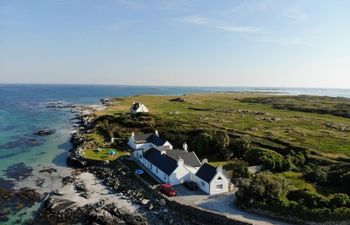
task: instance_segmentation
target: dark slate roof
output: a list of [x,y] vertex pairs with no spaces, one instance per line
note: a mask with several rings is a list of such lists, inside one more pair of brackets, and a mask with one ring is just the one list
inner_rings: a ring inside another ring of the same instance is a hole
[[144,154],[144,158],[150,162],[162,171],[168,175],[170,175],[177,167],[177,162],[180,156],[184,161],[184,164],[189,166],[196,167],[200,166],[201,164],[199,160],[194,152],[187,152],[183,150],[171,150],[167,149],[165,153],[166,154],[161,154],[161,149],[151,148],[151,149],[145,152]]
[[216,168],[206,163],[199,168],[199,169],[196,174],[196,176],[200,178],[208,183],[210,183],[212,179],[213,179],[217,172],[216,173]]
[[169,176],[177,167],[177,160],[175,160],[171,158],[165,154],[161,154],[161,153],[159,150],[152,148],[151,149],[147,151],[144,155],[144,158],[150,162],[154,165],[159,169]]
[[157,146],[161,146],[165,144],[167,142],[156,135],[152,133],[148,133],[146,134],[136,134],[134,137],[135,143],[139,144],[144,143],[152,143]]
[[194,167],[198,167],[201,166],[201,163],[195,153],[196,152],[187,152],[183,150],[179,150],[176,149],[172,150],[168,150],[166,153],[169,157],[177,161],[178,159],[178,157],[180,157],[184,160],[184,164],[187,165]]
[[132,110],[136,110],[140,107],[141,103],[134,103],[131,108]]

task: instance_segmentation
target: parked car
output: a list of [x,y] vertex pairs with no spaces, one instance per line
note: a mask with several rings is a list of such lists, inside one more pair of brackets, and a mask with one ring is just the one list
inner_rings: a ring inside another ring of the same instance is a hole
[[160,186],[160,190],[161,192],[169,197],[176,196],[176,190],[169,184],[161,184]]
[[185,181],[183,184],[185,187],[192,191],[196,191],[198,188],[196,183],[192,181]]

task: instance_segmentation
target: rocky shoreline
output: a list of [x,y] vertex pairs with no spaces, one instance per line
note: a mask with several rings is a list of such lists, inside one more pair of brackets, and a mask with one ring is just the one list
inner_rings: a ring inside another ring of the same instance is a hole
[[[81,108],[74,119],[76,123],[76,130],[72,135],[71,140],[72,148],[69,152],[67,158],[67,165],[76,169],[76,174],[62,178],[62,189],[50,193],[45,199],[35,216],[34,220],[27,224],[44,225],[59,224],[73,224],[77,223],[98,225],[121,224],[174,224],[189,225],[204,224],[194,220],[190,215],[180,214],[172,210],[168,207],[165,199],[143,188],[144,184],[138,179],[134,175],[132,171],[125,167],[119,162],[115,162],[107,164],[104,162],[88,160],[81,156],[81,150],[87,141],[81,136],[94,126],[94,118],[89,114],[95,110]],[[50,105],[50,108],[69,108],[60,104],[55,105]]]

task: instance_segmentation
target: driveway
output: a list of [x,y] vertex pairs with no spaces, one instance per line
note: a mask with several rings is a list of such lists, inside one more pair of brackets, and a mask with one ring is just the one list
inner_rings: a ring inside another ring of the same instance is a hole
[[239,209],[235,204],[236,198],[233,192],[226,193],[217,195],[208,195],[200,190],[196,191],[191,191],[182,185],[173,186],[177,192],[177,196],[171,198],[183,204],[193,205],[225,215],[231,218],[236,220],[250,223],[254,225],[290,225],[292,224],[273,219],[263,216],[252,213]]

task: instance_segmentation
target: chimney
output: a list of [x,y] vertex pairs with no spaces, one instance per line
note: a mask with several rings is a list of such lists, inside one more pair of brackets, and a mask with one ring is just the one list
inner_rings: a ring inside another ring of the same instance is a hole
[[183,145],[183,151],[184,149],[187,153],[188,151],[188,146],[186,142],[184,142]]
[[178,167],[182,167],[184,165],[184,161],[179,155],[178,158],[177,163]]
[[159,137],[159,134],[157,128],[155,131],[155,135]]
[[222,173],[222,166],[220,165],[219,166],[218,165],[216,169],[217,173]]
[[202,161],[202,164],[208,163],[208,159],[206,158],[205,157]]
[[160,151],[161,155],[166,154],[166,150],[162,150]]

